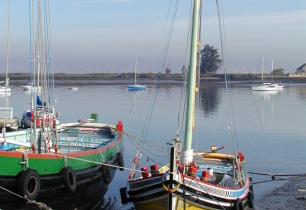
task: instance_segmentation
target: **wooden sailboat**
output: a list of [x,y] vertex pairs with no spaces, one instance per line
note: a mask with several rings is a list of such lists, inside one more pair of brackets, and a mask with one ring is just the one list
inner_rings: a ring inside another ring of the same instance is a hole
[[136,75],[138,61],[137,58],[135,62],[134,73],[134,84],[128,86],[128,90],[131,91],[141,91],[146,90],[146,86],[145,85],[137,84],[137,73]]
[[[225,154],[218,151],[223,148],[212,146],[209,152],[196,152],[192,149],[193,127],[194,110],[195,106],[196,78],[196,73],[198,57],[198,52],[200,28],[200,13],[202,4],[202,0],[194,0],[193,10],[190,58],[190,68],[188,77],[187,100],[187,108],[186,112],[184,144],[182,145],[180,139],[175,139],[174,144],[175,146],[171,148],[171,153],[170,164],[164,166],[160,168],[156,165],[142,167],[140,176],[132,172],[129,177],[127,188],[121,188],[120,191],[123,203],[132,202],[137,210],[147,209],[162,210],[167,209],[171,210],[190,209],[243,209],[246,207],[253,207],[253,193],[251,180],[248,176],[245,166],[246,162],[243,154],[235,151],[233,154]],[[136,158],[134,162],[140,162]]]
[[55,111],[49,78],[50,65],[42,59],[50,59],[50,54],[46,48],[49,43],[45,34],[49,30],[42,13],[42,8],[48,2],[40,0],[36,0],[31,3],[36,6],[31,10],[37,10],[37,16],[33,17],[37,21],[34,58],[34,76],[35,85],[42,87],[41,93],[33,93],[32,104],[29,114],[30,120],[30,124],[29,128],[7,133],[0,138],[0,185],[2,190],[0,190],[0,209],[9,202],[22,201],[19,197],[48,203],[49,202],[54,203],[62,199],[65,200],[69,199],[79,191],[83,191],[94,183],[102,181],[103,187],[106,190],[113,178],[116,166],[123,166],[122,152],[123,144],[122,136],[123,126],[122,122],[118,122],[117,126],[99,123],[93,120],[89,122],[82,122],[62,124],[58,124],[58,115]]

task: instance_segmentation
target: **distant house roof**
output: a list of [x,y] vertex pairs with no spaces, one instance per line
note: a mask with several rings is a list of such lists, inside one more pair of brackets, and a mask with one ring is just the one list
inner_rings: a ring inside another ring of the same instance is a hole
[[296,71],[301,71],[306,72],[306,63],[304,63],[304,64],[297,68]]

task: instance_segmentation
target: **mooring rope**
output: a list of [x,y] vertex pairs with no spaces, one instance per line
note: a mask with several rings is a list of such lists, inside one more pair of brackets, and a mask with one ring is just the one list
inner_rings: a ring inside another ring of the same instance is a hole
[[52,210],[52,208],[48,207],[45,203],[34,201],[36,200],[32,200],[28,199],[25,195],[24,197],[4,187],[0,186],[0,190],[1,189],[17,197],[26,201],[26,205],[36,205],[39,209],[44,210]]
[[90,163],[94,163],[94,164],[106,166],[115,168],[128,170],[130,171],[143,172],[140,170],[134,169],[120,166],[106,163],[103,163],[95,161],[83,159],[65,155],[52,153],[46,153],[46,154],[59,156],[62,157],[70,159],[77,160]]
[[[301,177],[306,177],[306,175],[305,173],[293,174],[275,174],[267,173],[251,172],[247,172],[250,174],[264,176],[268,176],[272,178],[268,180],[259,181],[251,183],[253,184],[257,184],[269,182],[278,181],[287,181]],[[278,177],[292,177],[290,178],[276,178]]]

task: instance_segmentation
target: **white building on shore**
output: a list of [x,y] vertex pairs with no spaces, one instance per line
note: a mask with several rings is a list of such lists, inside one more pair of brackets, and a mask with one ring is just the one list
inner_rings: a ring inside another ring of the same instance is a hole
[[289,77],[306,77],[306,63],[304,63],[304,64],[297,68],[295,72],[296,73],[289,74]]

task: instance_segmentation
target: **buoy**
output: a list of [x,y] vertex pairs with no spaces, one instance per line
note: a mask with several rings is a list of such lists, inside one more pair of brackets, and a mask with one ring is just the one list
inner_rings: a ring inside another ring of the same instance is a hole
[[150,177],[150,172],[149,174],[148,167],[146,166],[142,168],[141,167],[142,175],[142,176],[144,179]]
[[238,152],[238,156],[241,162],[243,162],[245,159],[245,157],[243,153],[242,152]]
[[202,175],[201,180],[204,181],[209,181],[210,177],[210,173],[207,171],[202,171]]
[[196,177],[198,170],[197,166],[194,164],[190,164],[189,168],[188,169],[188,174],[191,176]]
[[27,170],[21,172],[19,176],[18,183],[18,190],[21,195],[25,196],[29,199],[32,200],[36,199],[36,198],[39,193],[41,184],[40,183],[40,177],[36,171],[31,169],[27,169]]
[[124,126],[122,121],[118,121],[117,126],[117,130],[120,134],[121,133],[124,131]]
[[154,176],[158,175],[159,173],[159,165],[157,164],[153,165],[150,166],[151,175]]

